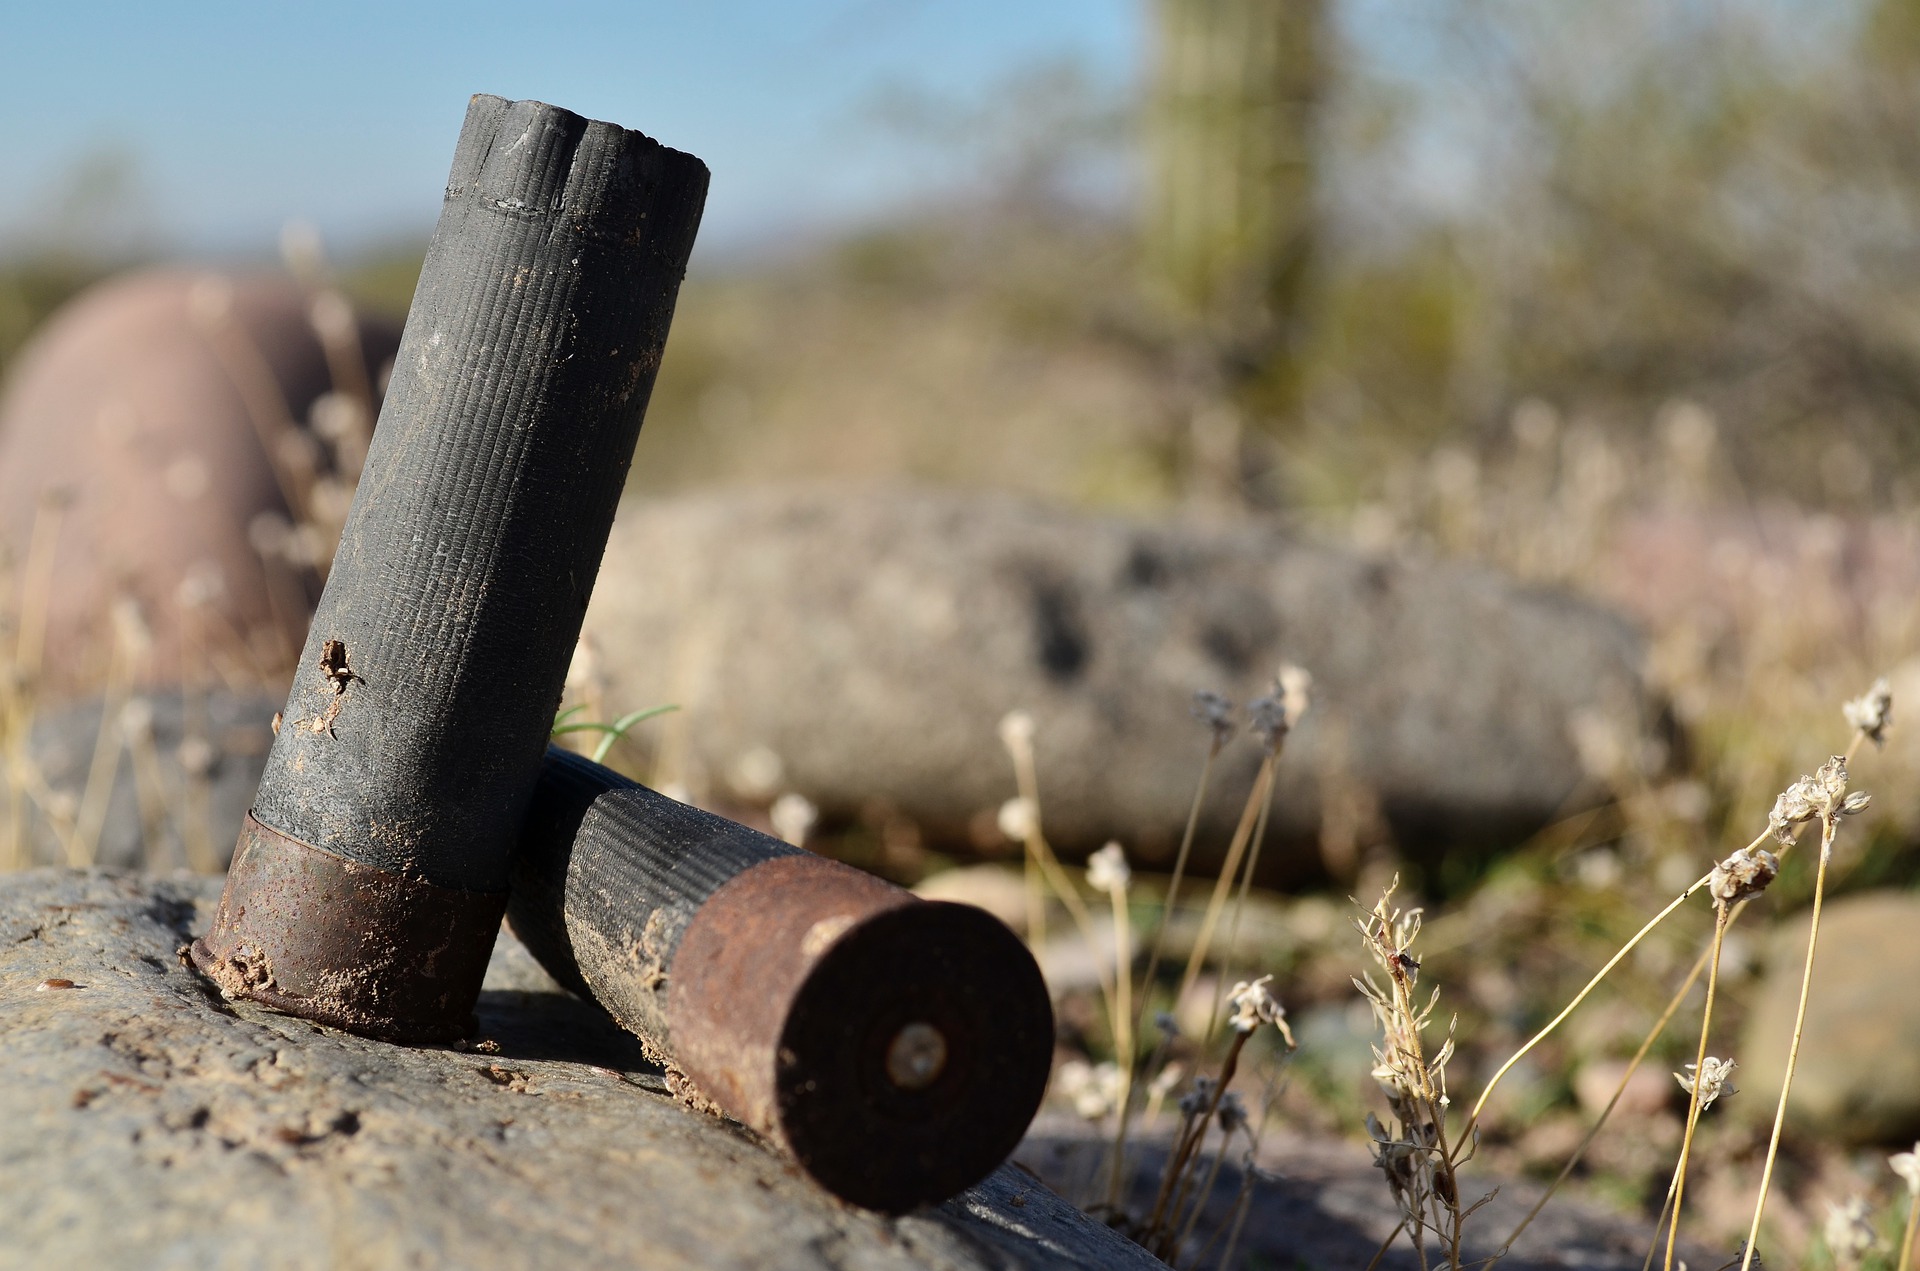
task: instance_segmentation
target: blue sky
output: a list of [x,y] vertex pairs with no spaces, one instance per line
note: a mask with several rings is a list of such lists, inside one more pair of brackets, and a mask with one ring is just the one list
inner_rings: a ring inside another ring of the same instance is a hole
[[719,0],[519,4],[479,0],[457,6],[339,0],[297,5],[268,0],[23,3],[8,5],[0,29],[0,243],[48,230],[80,158],[116,152],[130,160],[130,196],[162,245],[198,252],[263,250],[288,218],[306,219],[344,247],[430,228],[468,94],[478,91],[539,99],[638,129],[706,159],[715,174],[702,241],[707,253],[729,251],[870,216],[925,189],[931,174],[873,119],[872,102],[902,85],[944,101],[970,102],[1021,68],[1073,58],[1101,84],[1123,89],[1138,78],[1146,0]]

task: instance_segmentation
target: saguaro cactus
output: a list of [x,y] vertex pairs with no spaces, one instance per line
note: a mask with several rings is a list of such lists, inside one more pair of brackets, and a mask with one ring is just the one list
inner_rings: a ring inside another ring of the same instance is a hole
[[1326,0],[1155,0],[1156,60],[1147,136],[1150,170],[1145,221],[1146,253],[1154,279],[1215,351],[1226,388],[1254,392],[1261,412],[1285,412],[1293,393],[1306,275],[1314,250],[1314,119],[1325,76]]

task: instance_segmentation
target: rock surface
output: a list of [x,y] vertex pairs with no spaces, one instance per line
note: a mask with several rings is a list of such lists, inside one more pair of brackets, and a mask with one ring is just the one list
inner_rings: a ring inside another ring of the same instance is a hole
[[27,806],[23,824],[28,864],[81,863],[156,871],[179,867],[206,873],[223,871],[235,847],[235,831],[251,806],[272,736],[270,721],[285,697],[264,692],[236,692],[222,688],[192,692],[158,689],[133,693],[109,708],[99,697],[45,709],[35,715],[28,752],[45,793]]
[[[1801,1048],[1789,1101],[1789,1125],[1843,1142],[1909,1145],[1920,1133],[1920,991],[1920,893],[1883,891],[1845,897],[1825,905]],[[1771,1117],[1790,1045],[1810,924],[1810,913],[1782,924],[1769,943],[1765,976],[1753,996],[1753,1007],[1739,1053],[1739,1085],[1768,1095],[1746,1107],[1747,1116]]]
[[1160,1265],[1010,1165],[948,1204],[891,1221],[838,1204],[738,1127],[675,1104],[632,1040],[587,1005],[559,992],[504,933],[480,1003],[478,1036],[495,1045],[484,1052],[387,1046],[219,997],[175,955],[187,935],[205,930],[221,882],[44,870],[0,878],[0,1200],[0,1267],[194,1268],[463,1267],[902,1269],[1122,1268]]
[[[1238,1266],[1296,1271],[1355,1271],[1368,1266],[1399,1218],[1383,1176],[1362,1144],[1294,1135],[1282,1130],[1264,1135],[1256,1164],[1267,1175],[1258,1183],[1237,1243]],[[1641,1219],[1622,1218],[1562,1193],[1550,1200],[1498,1265],[1504,1271],[1547,1271],[1574,1267],[1592,1271],[1640,1271],[1655,1229]],[[1083,1126],[1056,1114],[1043,1116],[1015,1158],[1069,1196],[1101,1194],[1100,1147]],[[1543,1193],[1538,1182],[1490,1178],[1469,1163],[1461,1176],[1467,1203],[1494,1194],[1463,1226],[1463,1257],[1470,1267],[1495,1254]],[[1232,1231],[1241,1179],[1240,1161],[1228,1160],[1184,1247],[1182,1265],[1214,1265]],[[1164,1144],[1144,1144],[1129,1195],[1131,1213],[1150,1212],[1164,1160]],[[1429,1235],[1424,1264],[1403,1234],[1379,1262],[1380,1271],[1410,1271],[1445,1265],[1445,1257]],[[1683,1235],[1677,1252],[1691,1267],[1719,1267],[1723,1261]]]
[[[1059,846],[1084,851],[1116,837],[1151,861],[1168,859],[1178,841],[1206,749],[1206,733],[1188,717],[1192,693],[1209,688],[1245,700],[1265,690],[1283,659],[1314,674],[1314,707],[1289,742],[1274,815],[1269,878],[1280,882],[1327,865],[1340,875],[1376,821],[1416,855],[1513,843],[1580,800],[1598,798],[1575,737],[1607,742],[1631,761],[1658,761],[1657,710],[1641,677],[1642,643],[1627,623],[1595,605],[1463,565],[1367,558],[1309,544],[1272,528],[1129,524],[976,493],[744,490],[628,506],[616,527],[586,621],[588,664],[611,711],[675,702],[663,749],[689,786],[752,798],[795,789],[834,817],[890,806],[942,842],[989,839],[993,811],[1016,790],[996,724],[1015,707],[1035,716],[1045,828]],[[1258,748],[1242,739],[1223,752],[1204,816],[1200,856],[1218,858],[1252,782]]]
[[310,608],[369,435],[381,369],[397,349],[398,328],[355,316],[336,293],[310,291],[286,276],[161,269],[111,278],[65,306],[18,356],[0,400],[0,544],[24,563],[36,528],[54,530],[50,602],[44,613],[45,678],[58,688],[95,687],[117,655],[120,672],[155,682],[194,680],[209,666],[246,680],[283,673],[304,638]]

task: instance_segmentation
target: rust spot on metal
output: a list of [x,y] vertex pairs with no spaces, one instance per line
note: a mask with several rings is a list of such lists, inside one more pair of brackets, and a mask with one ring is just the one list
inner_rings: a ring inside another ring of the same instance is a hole
[[667,996],[674,1058],[697,1086],[734,1117],[781,1143],[818,1182],[842,1198],[885,1212],[900,1212],[953,1195],[991,1172],[1017,1144],[1042,1096],[1052,1053],[1052,1014],[1044,984],[1030,954],[1001,922],[971,906],[927,902],[852,868],[809,854],[778,857],[748,868],[720,887],[693,917],[673,961]]
[[252,1000],[284,1012],[377,1038],[410,1043],[449,1041],[471,1032],[474,1006],[505,903],[505,894],[454,890],[355,863],[276,831],[248,815],[211,932],[191,945],[192,963],[228,997]]
[[737,1119],[761,1132],[778,1138],[774,1053],[794,998],[827,945],[808,939],[822,923],[835,925],[842,936],[859,919],[913,902],[912,895],[859,871],[812,855],[772,859],[745,870],[720,887],[693,917],[676,953],[668,986],[668,1019],[676,1060],[702,1089]]

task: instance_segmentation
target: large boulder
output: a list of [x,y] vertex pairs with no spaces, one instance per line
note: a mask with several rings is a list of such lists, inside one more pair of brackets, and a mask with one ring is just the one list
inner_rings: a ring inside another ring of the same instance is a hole
[[[1275,806],[1269,877],[1282,879],[1318,868],[1321,842],[1346,850],[1322,820],[1375,821],[1415,855],[1511,845],[1570,808],[1605,795],[1590,773],[1596,753],[1630,763],[1658,762],[1659,712],[1641,676],[1642,640],[1615,614],[1563,592],[1520,585],[1485,568],[1365,556],[1313,544],[1269,525],[1138,524],[983,494],[744,490],[629,505],[616,525],[587,618],[585,665],[613,710],[673,702],[659,774],[725,798],[794,789],[835,817],[886,806],[946,843],[979,836],[1015,783],[996,725],[1016,707],[1035,717],[1044,825],[1057,844],[1082,851],[1116,837],[1151,860],[1166,860],[1179,838],[1208,742],[1188,713],[1195,690],[1221,690],[1243,701],[1265,690],[1283,659],[1314,675],[1314,708],[1288,742]],[[1202,818],[1201,858],[1217,860],[1252,782],[1259,750],[1243,740],[1223,753]]]
[[[45,648],[45,679],[54,689],[98,683],[119,651],[123,674],[160,681],[192,682],[214,672],[230,681],[283,675],[301,642],[370,429],[382,369],[397,348],[397,328],[353,315],[335,292],[311,292],[288,277],[155,269],[108,280],[63,308],[19,355],[0,401],[0,547],[11,559],[16,583],[36,564],[52,582],[47,608],[20,616]],[[49,561],[29,561],[36,526],[55,549]]]
[[[1920,995],[1912,987],[1920,975],[1920,892],[1876,891],[1845,897],[1825,905],[1805,1023],[1788,1106],[1790,1124],[1818,1137],[1854,1143],[1911,1144],[1920,1134]],[[1765,975],[1756,993],[1738,1056],[1741,1086],[1768,1093],[1745,1108],[1749,1117],[1768,1118],[1785,1072],[1811,922],[1808,912],[1779,926],[1769,943]]]
[[948,1203],[893,1220],[843,1206],[738,1126],[678,1105],[630,1038],[587,1004],[561,993],[504,932],[480,1001],[476,1046],[417,1050],[364,1039],[220,996],[176,956],[182,941],[207,929],[220,880],[162,880],[45,870],[0,881],[0,1248],[0,1266],[104,1268],[624,1268],[777,1271],[990,1271],[1151,1268],[1161,1265],[1010,1165]]

